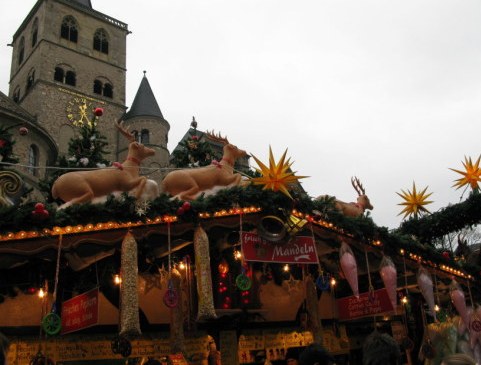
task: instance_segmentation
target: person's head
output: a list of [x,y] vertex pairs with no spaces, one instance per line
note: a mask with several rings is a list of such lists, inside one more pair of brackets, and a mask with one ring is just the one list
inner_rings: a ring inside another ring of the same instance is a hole
[[286,363],[288,365],[298,365],[299,363],[299,357],[301,350],[301,348],[299,347],[291,347],[287,349],[285,357]]
[[7,363],[7,354],[10,343],[6,336],[4,336],[1,332],[0,335],[0,365],[6,365]]
[[312,343],[304,350],[300,353],[299,358],[299,365],[330,365],[334,363],[333,359],[328,353],[320,344],[316,343]]
[[444,357],[441,363],[441,365],[476,365],[476,363],[474,359],[473,359],[469,356],[465,354],[459,353],[450,355]]
[[397,365],[401,355],[399,345],[390,335],[373,331],[366,339],[363,345],[363,365]]

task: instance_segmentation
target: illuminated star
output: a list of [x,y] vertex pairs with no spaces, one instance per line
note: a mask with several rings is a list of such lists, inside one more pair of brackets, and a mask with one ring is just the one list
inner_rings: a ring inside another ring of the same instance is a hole
[[475,163],[472,162],[471,157],[465,157],[465,162],[463,162],[464,167],[466,171],[462,171],[450,168],[450,170],[454,171],[464,176],[456,180],[455,179],[456,183],[452,186],[458,189],[466,185],[470,185],[473,191],[478,191],[479,187],[478,182],[481,182],[481,171],[480,164],[481,156],[479,156]]
[[290,158],[285,161],[287,150],[286,150],[278,162],[276,163],[273,156],[271,146],[269,149],[269,168],[254,156],[252,156],[260,168],[261,169],[255,169],[263,176],[249,179],[255,185],[264,185],[263,189],[270,189],[274,191],[280,191],[290,198],[292,198],[288,190],[288,187],[296,182],[300,179],[307,176],[295,176],[295,172],[290,171],[290,168],[293,162],[290,162]]
[[404,199],[404,202],[397,205],[405,205],[404,209],[398,215],[405,213],[403,219],[410,215],[414,215],[415,218],[424,213],[429,213],[429,211],[423,206],[432,203],[432,201],[426,201],[426,199],[433,193],[425,194],[428,187],[419,192],[416,191],[416,187],[413,181],[413,187],[412,192],[408,190],[407,192],[401,189],[402,195],[401,193],[397,193],[400,197]]

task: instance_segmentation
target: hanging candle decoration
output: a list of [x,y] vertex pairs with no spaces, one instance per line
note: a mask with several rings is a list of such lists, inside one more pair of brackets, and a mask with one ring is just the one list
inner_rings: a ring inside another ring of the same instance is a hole
[[219,264],[218,267],[218,272],[223,275],[226,275],[229,271],[229,266],[226,260],[223,258]]
[[354,295],[359,298],[358,280],[358,276],[357,265],[354,254],[348,244],[343,241],[339,252],[340,258],[340,264],[342,271],[352,290]]
[[139,305],[137,285],[138,276],[137,255],[137,243],[133,235],[129,231],[123,240],[121,250],[121,268],[120,303],[120,335],[141,335],[139,317]]
[[201,226],[199,226],[195,229],[194,236],[195,264],[197,282],[198,304],[198,311],[197,318],[198,320],[211,319],[215,319],[216,315],[214,306],[213,293],[210,262],[209,245],[207,234]]
[[397,271],[395,266],[390,257],[384,255],[381,261],[379,271],[382,279],[387,292],[394,310],[396,310],[397,306]]
[[420,267],[417,274],[417,283],[420,290],[428,306],[430,314],[436,321],[436,313],[434,307],[435,307],[434,298],[433,282],[431,276],[428,271],[424,267]]
[[[178,305],[171,307],[170,315],[170,339],[171,353],[185,353],[185,346],[183,325],[184,321],[183,312],[182,306]],[[174,267],[171,271],[171,276],[169,281],[172,285],[172,289],[176,292],[177,299],[177,303],[182,303],[182,293],[181,284],[182,280],[180,272],[176,269]]]
[[322,343],[323,339],[322,332],[321,322],[319,317],[317,293],[315,284],[310,275],[305,278],[306,300],[306,308],[308,319],[308,327],[313,334],[314,342]]
[[465,295],[461,287],[457,281],[453,279],[449,286],[450,296],[452,302],[463,322],[464,326],[460,327],[463,329],[468,328],[469,324],[469,318],[466,303]]

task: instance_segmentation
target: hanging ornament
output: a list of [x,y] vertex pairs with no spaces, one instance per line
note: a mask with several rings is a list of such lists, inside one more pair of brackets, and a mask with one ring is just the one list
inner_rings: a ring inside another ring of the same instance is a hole
[[479,191],[479,186],[478,184],[481,180],[481,169],[480,165],[481,157],[480,155],[477,160],[473,164],[471,157],[465,157],[465,162],[463,162],[464,167],[465,171],[450,168],[450,170],[454,171],[464,176],[459,178],[453,186],[458,189],[464,186],[470,186],[473,191]]
[[422,267],[420,267],[417,274],[417,283],[421,293],[426,301],[428,305],[429,310],[429,314],[436,320],[436,313],[434,307],[435,306],[434,299],[433,282],[431,276],[427,270]]
[[219,264],[218,267],[218,272],[223,275],[226,275],[229,271],[229,266],[226,260],[223,258]]
[[40,221],[42,221],[48,218],[49,217],[49,213],[48,210],[45,209],[45,205],[42,203],[36,203],[33,211],[32,212],[32,216],[35,220]]
[[177,304],[182,301],[182,293],[181,282],[182,280],[180,272],[176,269],[174,267],[171,271],[171,276],[169,280],[169,289],[166,291],[172,290],[175,294],[176,302],[174,306],[170,306],[171,309],[170,314],[170,347],[171,353],[181,353],[185,352],[185,344],[183,324],[184,324],[183,308]]
[[353,292],[353,295],[359,298],[358,280],[358,276],[357,265],[354,254],[348,244],[342,241],[341,247],[339,252],[340,258],[340,264],[342,271],[350,286]]
[[27,135],[29,131],[28,128],[24,127],[20,127],[19,129],[19,133],[22,137],[23,136]]
[[412,191],[407,190],[407,192],[401,189],[401,193],[397,193],[400,197],[404,199],[404,203],[400,203],[397,205],[403,205],[404,209],[398,214],[400,215],[404,213],[404,218],[412,215],[416,219],[423,214],[429,213],[429,210],[424,206],[433,202],[425,200],[433,193],[426,194],[427,186],[421,192],[417,192],[415,184],[413,181],[413,187]]
[[198,225],[194,232],[195,267],[196,269],[197,287],[198,299],[198,311],[197,318],[198,320],[209,319],[213,319],[217,317],[215,311],[213,296],[213,292],[211,272],[209,246],[209,241],[206,233],[202,227]]
[[104,111],[103,108],[97,107],[99,108],[95,108],[94,111],[95,116],[99,117],[102,116]]
[[396,310],[397,306],[397,291],[396,293],[397,285],[397,271],[395,266],[391,259],[387,256],[383,256],[380,265],[380,274],[394,310]]
[[170,308],[174,308],[178,306],[179,301],[178,292],[174,287],[172,279],[169,279],[168,286],[168,287],[165,294],[164,295],[163,300],[165,305]]
[[461,318],[466,328],[469,326],[469,318],[467,310],[466,303],[465,295],[461,287],[457,281],[453,279],[449,287],[450,295],[451,300],[453,304]]
[[122,281],[120,287],[120,335],[140,335],[139,306],[137,284],[138,272],[137,243],[133,235],[128,231],[122,243],[121,252],[121,275]]
[[61,323],[62,322],[60,316],[53,312],[52,312],[48,314],[42,319],[42,328],[46,334],[52,336],[58,334],[62,328]]
[[244,291],[246,291],[250,289],[252,285],[252,281],[246,273],[244,268],[243,267],[243,272],[236,277],[235,281],[237,286],[239,290]]

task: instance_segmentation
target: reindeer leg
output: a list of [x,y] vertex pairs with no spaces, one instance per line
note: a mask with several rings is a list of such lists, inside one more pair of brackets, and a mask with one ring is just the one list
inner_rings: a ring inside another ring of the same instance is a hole
[[75,198],[72,199],[59,207],[59,209],[64,209],[74,204],[84,203],[89,202],[94,198],[94,195],[92,191],[90,190],[79,197]]
[[195,200],[200,190],[198,186],[197,185],[179,194],[178,195],[179,199],[182,200]]

